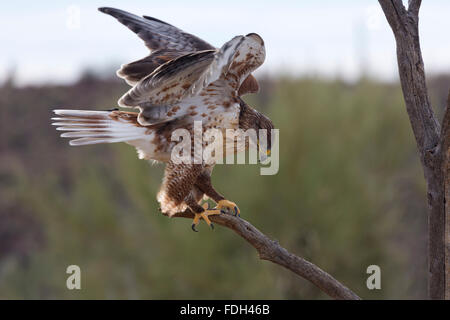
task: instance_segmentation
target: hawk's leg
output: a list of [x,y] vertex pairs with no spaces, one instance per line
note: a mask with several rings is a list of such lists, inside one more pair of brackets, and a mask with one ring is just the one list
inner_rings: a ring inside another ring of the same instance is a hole
[[224,213],[228,212],[236,216],[240,216],[240,211],[238,207],[234,202],[227,200],[220,194],[216,191],[212,185],[211,180],[211,169],[205,169],[198,175],[196,183],[196,187],[206,194],[209,197],[214,200],[217,204],[217,209]]
[[216,209],[203,208],[199,203],[205,193],[195,185],[199,175],[205,170],[203,165],[195,164],[176,164],[172,162],[169,162],[166,167],[163,183],[160,191],[158,194],[158,200],[160,203],[162,212],[167,213],[171,216],[176,213],[186,209],[188,206],[195,215],[192,227],[195,232],[195,227],[201,218],[205,220],[209,226],[213,227],[208,217],[209,215],[220,214],[220,210],[216,208]]
[[213,215],[217,215],[221,213],[222,212],[218,209],[209,209],[209,207],[207,203],[204,204],[203,207],[198,204],[195,200],[191,193],[190,195],[186,197],[185,201],[186,203],[194,213],[195,215],[194,220],[193,218],[192,229],[193,231],[197,232],[196,227],[201,219],[202,219],[213,229],[215,228],[214,227],[213,223],[209,220],[208,216]]

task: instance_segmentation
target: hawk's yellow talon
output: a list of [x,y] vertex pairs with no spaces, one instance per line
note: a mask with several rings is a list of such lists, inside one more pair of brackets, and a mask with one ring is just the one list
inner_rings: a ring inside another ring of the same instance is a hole
[[225,199],[224,200],[220,200],[217,204],[217,209],[221,210],[224,208],[228,210],[230,212],[235,216],[240,216],[240,211],[238,207],[235,203]]
[[208,205],[206,202],[203,206],[203,208],[206,210],[200,213],[196,213],[194,219],[193,218],[192,229],[193,231],[197,232],[196,228],[195,228],[198,224],[201,218],[202,219],[213,229],[214,229],[214,226],[208,217],[208,216],[212,215],[216,215],[220,214],[220,210],[216,209],[205,209],[209,206]]

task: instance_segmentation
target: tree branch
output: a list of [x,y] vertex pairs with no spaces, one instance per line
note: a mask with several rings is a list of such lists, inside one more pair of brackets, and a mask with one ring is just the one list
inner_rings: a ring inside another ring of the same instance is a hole
[[420,0],[409,0],[408,9],[408,11],[412,13],[414,15],[418,16],[419,11],[421,4],[422,1]]
[[444,149],[448,136],[441,136],[440,126],[431,107],[426,86],[424,67],[419,41],[418,22],[418,16],[421,0],[410,0],[408,11],[403,5],[401,0],[378,0],[393,31],[397,47],[397,57],[400,79],[407,111],[416,141],[427,185],[428,205],[429,210],[428,219],[428,247],[429,281],[428,285],[430,299],[444,299],[445,285],[445,215],[444,180],[442,172],[443,154],[448,151]]
[[[320,289],[331,297],[336,299],[355,300],[360,300],[358,296],[327,273],[315,265],[302,258],[291,253],[279,245],[277,241],[273,241],[244,219],[235,217],[227,214],[214,215],[209,217],[212,222],[228,228],[232,230],[247,241],[251,245],[256,249],[259,254],[260,259],[267,260],[284,267],[316,285]],[[193,218],[194,214],[188,210],[184,212],[175,214],[173,217]]]

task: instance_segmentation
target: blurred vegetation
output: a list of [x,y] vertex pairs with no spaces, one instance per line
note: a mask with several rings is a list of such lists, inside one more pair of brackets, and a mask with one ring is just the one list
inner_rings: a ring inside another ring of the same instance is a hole
[[[51,110],[55,108],[110,109],[128,87],[117,79],[98,78],[87,72],[77,83],[68,86],[16,87],[11,79],[0,87],[0,299],[36,299],[40,298],[87,299],[121,298],[166,299],[281,299],[328,298],[312,285],[280,267],[259,259],[254,249],[229,230],[219,227],[212,231],[203,223],[194,234],[187,219],[169,219],[159,214],[156,196],[162,176],[163,166],[138,160],[134,148],[124,144],[102,145],[72,148],[62,139],[50,124]],[[423,177],[399,86],[366,79],[350,84],[343,81],[314,78],[293,79],[280,77],[261,79],[261,94],[245,97],[247,102],[267,114],[280,130],[280,172],[273,176],[260,176],[258,165],[216,166],[213,181],[217,189],[240,206],[243,217],[291,251],[317,264],[364,298],[380,299],[426,298],[426,203]],[[432,99],[439,114],[443,106],[449,85],[449,77],[442,76],[430,79]],[[80,265],[82,272],[82,290],[69,291],[66,287],[66,267],[72,264]],[[374,263],[382,269],[382,290],[369,291],[366,287],[366,268]]]

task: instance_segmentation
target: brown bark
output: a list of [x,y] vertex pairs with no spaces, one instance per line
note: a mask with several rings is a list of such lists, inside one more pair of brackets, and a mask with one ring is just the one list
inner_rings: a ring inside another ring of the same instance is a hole
[[[360,298],[354,293],[327,273],[315,265],[302,258],[291,253],[279,245],[278,241],[273,241],[248,222],[241,218],[238,218],[228,214],[214,215],[209,217],[212,222],[226,227],[232,230],[244,239],[256,249],[259,254],[260,259],[269,261],[282,266],[311,282],[332,298],[344,300],[359,300]],[[193,218],[194,214],[188,210],[184,212],[175,214],[173,217]]]
[[[378,0],[394,33],[397,47],[397,57],[400,79],[407,111],[416,141],[422,165],[427,186],[428,209],[428,263],[429,269],[428,290],[430,299],[445,299],[445,276],[446,270],[445,261],[445,200],[443,167],[447,166],[446,159],[449,138],[447,129],[441,132],[439,123],[436,118],[430,104],[425,78],[424,65],[420,48],[418,26],[418,14],[422,0],[409,0],[408,11],[403,5],[401,0]],[[446,116],[447,122],[443,129],[448,127],[448,116]]]

